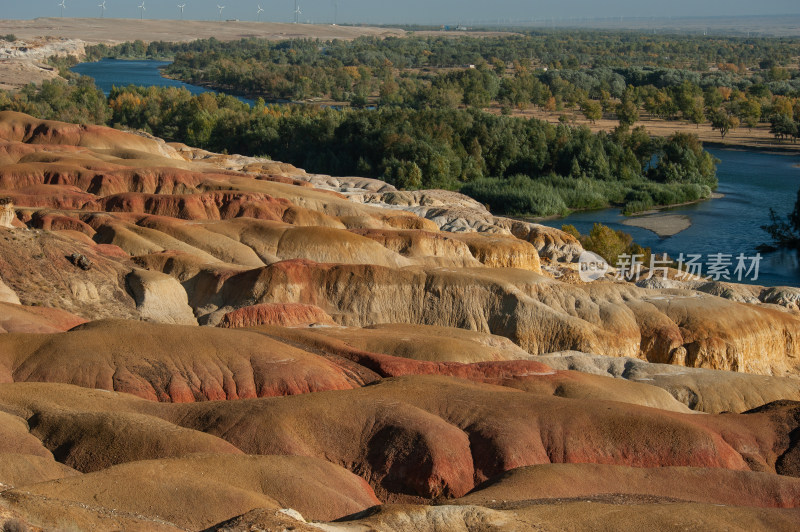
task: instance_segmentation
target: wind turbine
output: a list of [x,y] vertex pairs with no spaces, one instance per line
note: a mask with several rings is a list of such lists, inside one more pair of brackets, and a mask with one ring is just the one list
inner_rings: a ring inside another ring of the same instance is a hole
[[298,4],[298,0],[295,0],[294,21],[296,25],[299,21],[299,15],[303,13],[302,12]]
[[101,18],[104,18],[104,12],[106,9],[106,0],[102,0],[104,1],[100,4],[97,6],[101,8]]
[[261,14],[264,10],[259,4],[257,7],[257,20],[260,21],[260,18]]
[[222,13],[223,9],[227,6],[221,5],[217,5],[217,7],[219,11],[219,19],[221,22],[222,18]]
[[184,9],[186,5],[185,3],[183,4],[179,4],[176,6],[180,9],[181,15],[181,20],[183,20]]
[[333,25],[336,26],[338,21],[338,7],[339,3],[338,0],[334,0],[333,5],[334,3],[334,18]]
[[143,13],[146,9],[144,0],[142,0],[142,2],[138,7],[140,10],[140,20],[144,19],[143,18]]
[[65,4],[65,0],[61,0],[61,1],[58,5],[61,9],[61,13],[60,15],[63,19],[63,13],[65,8],[66,8]]

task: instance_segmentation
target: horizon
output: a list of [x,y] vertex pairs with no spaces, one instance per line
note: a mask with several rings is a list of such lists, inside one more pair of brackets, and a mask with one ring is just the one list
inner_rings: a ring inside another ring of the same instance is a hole
[[[762,18],[800,15],[800,4],[794,1],[770,0],[755,6],[751,2],[711,0],[698,7],[696,2],[679,0],[668,5],[651,0],[640,2],[629,0],[616,0],[600,6],[587,0],[569,0],[556,6],[543,6],[517,0],[501,0],[490,5],[476,2],[466,6],[451,0],[444,0],[434,3],[410,0],[401,6],[394,3],[357,0],[297,0],[301,13],[297,20],[302,23],[329,23],[387,25],[438,25],[499,26],[529,25],[536,26],[573,24],[584,25],[594,23],[656,22],[701,19],[717,19],[755,17]],[[64,18],[102,18],[123,19],[182,20],[178,4],[185,4],[183,19],[202,21],[231,20],[261,22],[289,23],[294,21],[294,0],[283,0],[279,3],[265,0],[177,0],[168,4],[144,1],[144,11],[139,9],[142,0],[105,0],[105,11],[100,8],[101,0],[65,0]],[[38,18],[61,18],[59,0],[35,0],[30,3],[7,6],[3,18],[11,20],[30,20]],[[218,6],[223,6],[220,17]],[[259,4],[264,12],[258,13]]]

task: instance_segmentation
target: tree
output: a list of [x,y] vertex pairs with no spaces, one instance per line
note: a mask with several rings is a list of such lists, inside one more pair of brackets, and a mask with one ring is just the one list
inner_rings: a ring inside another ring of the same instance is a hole
[[421,98],[420,107],[427,106],[433,108],[453,109],[457,108],[463,99],[463,91],[458,87],[452,84],[431,87]]
[[791,117],[793,113],[793,108],[792,103],[790,99],[782,96],[777,96],[774,100],[771,109],[771,114],[776,115],[783,114],[787,115]]
[[622,97],[621,102],[617,107],[616,112],[620,125],[625,126],[630,126],[639,120],[638,101],[638,96],[637,92],[634,88],[629,86],[625,91]]
[[731,115],[723,109],[721,108],[712,112],[710,116],[711,125],[713,130],[718,130],[723,138],[731,129],[735,129],[739,124],[739,119],[736,117]]
[[683,113],[685,118],[692,123],[694,123],[699,129],[699,125],[705,121],[704,104],[702,96],[698,96],[693,98],[690,105]]
[[657,163],[648,170],[648,178],[654,181],[664,183],[695,183],[707,186],[712,189],[717,187],[715,160],[708,152],[703,150],[702,145],[696,135],[683,133],[675,133],[667,139],[662,141]]
[[652,146],[654,142],[644,126],[639,126],[632,129],[629,134],[625,135],[622,139],[626,147],[632,151],[638,162],[641,168],[646,168],[652,158],[653,152]]
[[698,96],[702,96],[702,91],[699,86],[687,80],[683,80],[679,85],[671,87],[670,90],[677,105],[681,113],[685,113],[693,104],[693,100]]
[[405,190],[412,189],[418,189],[422,187],[422,171],[416,163],[407,161],[401,161],[394,158],[392,160],[384,162],[385,170],[383,178],[400,188]]
[[781,113],[772,117],[770,131],[777,138],[784,139],[788,138],[795,139],[798,137],[798,124],[792,120],[791,116]]
[[739,119],[750,129],[757,126],[761,118],[762,110],[761,104],[756,100],[749,98],[736,103],[736,108]]
[[637,259],[637,263],[644,264],[649,264],[651,250],[634,243],[631,235],[622,231],[616,231],[602,224],[595,223],[589,235],[581,236],[574,227],[565,225],[562,229],[571,234],[579,239],[584,249],[591,251],[599,255],[609,264],[613,266],[618,263],[620,255],[640,255]]
[[358,108],[362,108],[367,106],[368,102],[368,93],[364,88],[358,87],[352,94],[350,98],[350,102],[351,106]]
[[581,236],[580,232],[577,229],[574,225],[568,224],[564,224],[561,228],[562,231],[574,237],[578,240],[580,240]]
[[379,106],[401,105],[404,102],[401,94],[399,84],[392,80],[386,80],[381,86],[379,92]]
[[717,109],[722,103],[724,99],[722,94],[717,87],[710,87],[704,91],[703,96],[706,107],[713,109]]
[[610,93],[606,90],[600,90],[600,102],[603,112],[609,112],[613,110]]
[[633,125],[639,118],[638,108],[634,102],[630,99],[624,99],[617,107],[616,112],[620,125],[627,126]]
[[652,115],[663,118],[670,118],[674,116],[677,111],[677,109],[672,99],[667,92],[658,89],[652,86],[644,87],[644,93],[643,105],[644,109]]
[[192,146],[202,147],[207,147],[213,130],[215,125],[215,120],[211,112],[204,109],[193,114],[187,130],[187,143]]
[[800,190],[799,188],[793,211],[786,216],[786,220],[781,220],[774,210],[770,207],[770,218],[772,223],[761,227],[765,231],[769,234],[773,241],[774,246],[766,246],[770,248],[777,247],[800,249]]
[[495,74],[499,77],[501,77],[505,74],[506,70],[506,63],[502,60],[496,57],[491,57],[490,62],[494,70]]
[[602,118],[602,108],[600,103],[593,100],[586,99],[581,104],[581,109],[585,117],[589,121],[594,124],[598,120]]
[[770,81],[782,81],[787,80],[791,78],[791,74],[785,69],[777,66],[773,66],[768,70],[767,75],[767,79]]

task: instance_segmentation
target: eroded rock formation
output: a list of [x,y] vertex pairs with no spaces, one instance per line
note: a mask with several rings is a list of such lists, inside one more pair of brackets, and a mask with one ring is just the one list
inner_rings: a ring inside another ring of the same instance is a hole
[[[730,297],[730,293],[688,284],[675,288],[641,289],[627,283],[607,281],[584,285],[556,281],[541,270],[540,256],[566,269],[581,249],[573,237],[549,228],[495,217],[469,198],[441,191],[401,192],[374,180],[316,176],[285,166],[249,158],[200,155],[192,149],[118,131],[39,121],[7,111],[0,116],[4,163],[0,170],[0,187],[16,202],[19,219],[30,227],[48,230],[26,236],[24,241],[6,240],[4,278],[26,304],[39,303],[75,312],[89,318],[136,317],[168,323],[226,324],[255,305],[313,305],[341,325],[366,326],[382,323],[430,324],[504,335],[533,355],[569,349],[615,356],[631,356],[651,361],[765,374],[793,374],[798,364],[800,319],[782,310],[797,304],[791,289],[764,290],[761,298]],[[41,262],[40,272],[62,264],[67,256],[84,255],[93,266],[90,272],[70,272],[69,279],[32,286],[27,264]],[[21,257],[15,265],[7,257]]]
[[0,198],[0,228],[5,228],[10,229],[14,227],[12,223],[16,216],[13,203],[10,199],[6,198]]
[[797,528],[800,472],[800,322],[798,289],[655,278],[635,285],[608,277],[586,285],[574,274],[581,244],[562,231],[493,215],[472,199],[447,191],[399,191],[379,180],[315,175],[268,159],[216,154],[113,129],[42,121],[15,112],[0,112],[0,195],[14,202],[3,207],[0,240],[0,516],[48,530],[68,523],[82,529],[169,530],[210,528],[319,530],[319,519],[327,530],[458,530],[559,528],[566,520],[578,527],[654,528],[664,525],[748,530],[756,527]]

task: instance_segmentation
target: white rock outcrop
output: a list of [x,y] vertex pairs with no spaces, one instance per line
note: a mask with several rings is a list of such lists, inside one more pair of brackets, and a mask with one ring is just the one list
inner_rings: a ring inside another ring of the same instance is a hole
[[137,308],[144,320],[149,321],[168,324],[197,325],[197,321],[191,308],[188,304],[188,296],[185,290],[176,279],[168,275],[158,272],[136,269],[127,276],[128,287],[136,302]]
[[13,228],[12,222],[16,216],[13,203],[8,200],[0,200],[0,227],[7,228]]
[[3,282],[2,278],[0,278],[0,302],[5,303],[10,303],[20,305],[21,303],[16,293]]

